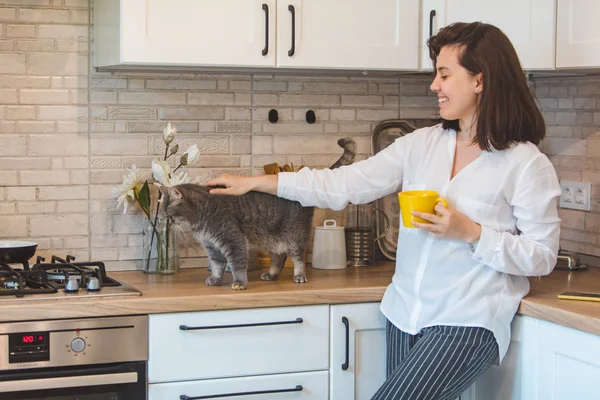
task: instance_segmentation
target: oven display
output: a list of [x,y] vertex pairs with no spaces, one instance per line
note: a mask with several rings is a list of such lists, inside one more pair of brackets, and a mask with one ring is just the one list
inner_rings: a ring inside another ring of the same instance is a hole
[[45,339],[44,335],[30,334],[26,335],[21,336],[21,343],[24,344],[32,344],[36,345],[45,343]]
[[45,361],[49,360],[49,332],[33,332],[29,333],[9,334],[9,363],[18,363],[38,361]]

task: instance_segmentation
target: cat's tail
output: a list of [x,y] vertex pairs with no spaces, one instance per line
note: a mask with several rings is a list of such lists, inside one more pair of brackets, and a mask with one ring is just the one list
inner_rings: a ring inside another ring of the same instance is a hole
[[354,140],[347,138],[343,138],[338,140],[338,145],[344,149],[344,151],[340,158],[332,165],[331,164],[330,169],[338,168],[339,167],[352,164],[355,158],[356,154],[356,144]]

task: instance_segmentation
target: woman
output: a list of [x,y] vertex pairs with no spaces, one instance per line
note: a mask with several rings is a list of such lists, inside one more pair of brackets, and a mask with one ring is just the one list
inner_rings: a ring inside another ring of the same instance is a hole
[[213,193],[240,195],[254,189],[310,205],[341,209],[349,203],[366,203],[399,190],[428,189],[437,191],[450,203],[447,209],[439,202],[434,209],[439,215],[412,212],[431,223],[415,223],[416,229],[401,228],[398,241],[396,272],[381,302],[381,311],[387,318],[387,379],[372,399],[454,399],[470,386],[490,365],[499,363],[506,354],[510,339],[510,325],[522,298],[530,291],[527,276],[545,275],[553,270],[559,246],[560,221],[556,212],[560,189],[555,171],[548,159],[536,147],[545,135],[544,121],[527,86],[516,52],[507,37],[496,27],[480,23],[456,23],[441,30],[427,42],[436,72],[431,88],[438,96],[442,124],[418,130],[397,140],[372,158],[334,170],[303,170],[299,172],[249,178],[222,176],[210,181],[205,185],[224,185],[224,189],[211,189]]

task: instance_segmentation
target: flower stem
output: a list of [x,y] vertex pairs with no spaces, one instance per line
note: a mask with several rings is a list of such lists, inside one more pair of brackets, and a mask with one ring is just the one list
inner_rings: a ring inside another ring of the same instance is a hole
[[170,220],[168,217],[166,221],[165,243],[165,264],[164,269],[168,268],[169,262],[169,247],[170,240],[169,236],[170,224]]
[[149,270],[149,266],[151,255],[152,245],[153,247],[154,235],[156,233],[158,237],[158,233],[156,227],[158,216],[160,204],[160,200],[162,196],[162,192],[160,191],[159,190],[159,195],[155,214],[154,219],[154,223],[149,219],[151,224],[153,228],[151,236],[150,244],[148,252],[148,256],[147,265],[146,269]]

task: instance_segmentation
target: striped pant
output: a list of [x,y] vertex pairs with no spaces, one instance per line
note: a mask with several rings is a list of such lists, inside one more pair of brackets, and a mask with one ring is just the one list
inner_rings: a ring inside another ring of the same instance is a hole
[[416,335],[410,335],[400,330],[388,321],[386,330],[387,350],[387,379],[370,400],[455,400],[481,375],[498,359],[498,346],[492,332],[484,328],[447,326],[436,326],[425,328]]

